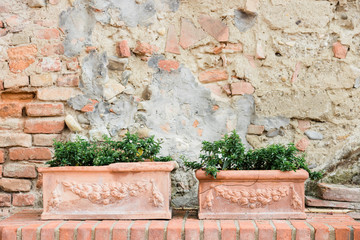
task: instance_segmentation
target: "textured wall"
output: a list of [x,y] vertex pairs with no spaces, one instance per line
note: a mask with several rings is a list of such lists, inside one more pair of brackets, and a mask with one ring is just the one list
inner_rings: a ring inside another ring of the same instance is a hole
[[306,153],[308,162],[314,168],[327,170],[326,182],[360,184],[359,165],[359,137],[360,65],[358,60],[360,48],[360,7],[357,1],[273,0],[212,1],[152,0],[2,0],[0,4],[0,156],[2,176],[0,180],[0,204],[3,215],[20,208],[41,207],[41,179],[35,169],[51,157],[52,138],[69,139],[78,134],[86,138],[96,140],[105,134],[119,139],[126,131],[137,132],[142,136],[154,135],[164,140],[163,154],[171,154],[180,164],[180,169],[173,174],[173,205],[179,207],[197,205],[196,181],[191,172],[183,172],[180,155],[196,160],[203,140],[214,140],[236,128],[248,148],[257,148],[273,143],[295,143],[298,148]]

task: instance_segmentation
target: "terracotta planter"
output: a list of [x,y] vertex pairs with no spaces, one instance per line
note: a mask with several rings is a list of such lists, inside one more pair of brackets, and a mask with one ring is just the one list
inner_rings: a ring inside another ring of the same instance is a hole
[[171,211],[169,203],[171,195],[171,187],[170,172],[178,165],[174,162],[137,162],[135,163],[118,163],[107,166],[85,167],[58,167],[40,168],[39,170],[43,175],[43,205],[44,209],[41,218],[44,219],[171,219]]
[[260,171],[253,170],[243,171],[220,171],[215,179],[201,170],[196,170],[196,176],[199,181],[199,219],[305,219],[306,215],[304,212],[304,182],[308,177],[308,173],[304,170],[284,172],[276,170]]

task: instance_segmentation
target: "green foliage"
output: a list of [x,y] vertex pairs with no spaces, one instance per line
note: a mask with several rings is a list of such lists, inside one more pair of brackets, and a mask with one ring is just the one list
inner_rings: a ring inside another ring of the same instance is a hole
[[127,133],[122,141],[114,141],[107,137],[104,137],[104,142],[89,142],[79,138],[74,142],[62,142],[54,141],[54,148],[55,152],[52,160],[47,162],[51,166],[97,166],[106,165],[117,162],[140,162],[145,160],[156,161],[170,161],[173,159],[169,156],[163,157],[158,155],[160,151],[162,142],[154,140],[154,136],[143,139],[139,138],[137,134],[133,134]]
[[309,172],[310,178],[314,180],[319,180],[322,176],[322,172],[311,172],[305,161],[304,154],[301,154],[294,144],[289,144],[286,146],[279,144],[271,145],[267,147],[254,150],[250,150],[246,152],[239,136],[234,130],[231,135],[226,134],[221,140],[211,142],[203,141],[200,157],[200,162],[192,162],[185,160],[184,162],[185,166],[191,169],[203,169],[206,173],[211,175],[215,178],[219,170],[268,170],[295,171],[301,168]]

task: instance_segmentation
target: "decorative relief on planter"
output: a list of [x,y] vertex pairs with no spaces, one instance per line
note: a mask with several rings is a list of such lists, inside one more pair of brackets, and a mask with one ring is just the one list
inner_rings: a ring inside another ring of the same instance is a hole
[[[86,183],[64,182],[60,183],[65,187],[64,191],[68,190],[72,192],[81,198],[89,200],[92,203],[102,205],[107,205],[115,203],[120,201],[126,198],[135,197],[140,197],[142,194],[147,192],[151,194],[149,201],[154,207],[162,207],[164,204],[164,198],[162,194],[161,194],[153,180],[147,181],[143,180],[135,183],[106,183],[102,184],[94,183]],[[48,201],[49,211],[57,208],[61,202],[61,195],[57,187],[52,193],[52,197]]]
[[274,188],[275,187],[270,187],[258,189],[253,189],[245,190],[247,189],[236,190],[232,190],[223,185],[216,186],[212,184],[207,195],[206,196],[202,206],[205,209],[212,209],[214,197],[213,193],[231,202],[232,203],[240,205],[241,207],[253,209],[258,208],[262,208],[275,202],[277,202],[287,197],[291,192],[291,206],[295,209],[301,209],[302,202],[299,196],[295,191],[294,186],[286,187],[285,186]]

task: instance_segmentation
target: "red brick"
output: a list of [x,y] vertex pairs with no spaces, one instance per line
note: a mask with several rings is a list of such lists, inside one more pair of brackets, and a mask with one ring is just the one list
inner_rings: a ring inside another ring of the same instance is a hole
[[74,74],[68,74],[60,76],[57,80],[57,85],[61,87],[77,87],[79,84],[79,76]]
[[301,151],[305,151],[308,146],[310,143],[309,139],[306,137],[304,137],[295,144],[297,145],[295,145],[297,149]]
[[29,165],[11,164],[7,164],[4,168],[3,176],[7,177],[18,178],[35,178],[37,177],[37,173],[34,165]]
[[318,240],[326,240],[330,239],[330,234],[329,227],[322,223],[316,222],[310,222],[310,226],[311,224],[315,231],[315,239]]
[[229,35],[229,30],[226,24],[224,24],[221,20],[213,18],[207,15],[203,15],[199,16],[198,21],[204,30],[218,41],[220,42],[224,42],[228,41]]
[[221,239],[224,239],[233,240],[237,239],[237,229],[234,220],[221,220]]
[[47,72],[57,72],[61,70],[61,62],[60,58],[55,57],[53,58],[49,57],[45,57],[41,59],[39,63],[42,69],[42,71]]
[[261,135],[264,131],[265,127],[262,125],[251,125],[251,123],[248,127],[247,132],[247,134],[254,135]]
[[27,134],[17,133],[18,134],[8,133],[0,133],[0,147],[20,146],[25,147],[30,147],[32,142],[31,135]]
[[40,173],[39,172],[38,177],[36,181],[36,187],[39,189],[41,189],[43,185],[43,175],[44,174]]
[[158,50],[156,46],[153,46],[145,42],[137,41],[135,49],[134,48],[133,52],[141,56],[150,56]]
[[58,39],[60,36],[60,31],[58,29],[54,28],[49,28],[51,29],[42,29],[35,31],[35,37],[40,39],[44,39],[48,40],[53,39]]
[[9,226],[7,226],[2,230],[1,235],[1,239],[4,240],[17,240],[17,229],[23,225],[27,225],[26,224],[18,223],[20,224],[16,224]]
[[22,110],[24,106],[24,104],[22,103],[0,103],[0,117],[4,118],[7,117],[21,117],[22,115]]
[[170,72],[173,70],[177,70],[179,67],[179,62],[175,60],[160,60],[158,63],[159,68],[164,70]]
[[241,220],[237,223],[239,223],[240,236],[240,240],[256,239],[255,238],[255,230],[256,230],[253,222],[249,220]]
[[44,224],[42,223],[34,223],[25,226],[21,229],[22,239],[23,240],[36,240],[37,238],[37,228]]
[[203,30],[201,29],[196,28],[193,23],[189,20],[184,18],[182,18],[181,23],[181,29],[179,45],[184,49],[191,47],[201,40],[205,38],[207,36]]
[[[354,209],[360,209],[360,203],[355,202],[351,202],[339,201],[338,200],[334,201],[320,199],[308,196],[307,195],[305,199],[306,201],[306,206],[318,207],[335,208]],[[358,199],[356,198],[351,198],[351,195],[346,197],[348,198],[348,199],[353,201],[354,199]],[[341,194],[339,197],[342,198]]]
[[31,92],[3,92],[1,95],[1,100],[2,98],[3,102],[28,102],[32,101],[35,97],[35,94]]
[[43,118],[39,119],[28,119],[25,121],[24,132],[27,133],[60,133],[64,128],[65,124],[63,119],[55,118]]
[[358,188],[349,187],[336,184],[318,183],[319,192],[319,196],[323,199],[327,200],[342,201],[353,202],[358,200],[356,199],[360,199],[360,189]]
[[216,221],[212,220],[204,220],[203,224],[204,228],[204,239],[211,240],[218,240],[219,238],[219,227]]
[[5,193],[0,193],[0,207],[10,207],[11,205],[11,194]]
[[223,50],[223,52],[227,53],[242,52],[243,50],[243,45],[240,43],[227,43]]
[[31,187],[31,181],[23,179],[17,179],[5,178],[1,178],[0,181],[0,189],[7,192],[15,192],[22,191],[26,192],[30,191]]
[[64,107],[63,103],[29,103],[25,106],[26,112],[26,114],[29,116],[59,116],[64,114]]
[[303,221],[297,220],[292,220],[291,223],[296,230],[296,240],[311,239],[311,230],[309,226]]
[[174,218],[170,220],[167,229],[167,240],[176,240],[181,239],[182,231],[182,227],[183,219],[181,218]]
[[108,221],[104,220],[97,225],[95,229],[95,239],[110,239],[110,231],[112,227],[116,222],[114,221]]
[[254,92],[255,91],[253,86],[249,83],[243,80],[240,80],[240,82],[236,82],[231,84],[231,89],[232,95],[240,95],[249,94],[253,94]]
[[[77,232],[77,240],[91,240],[92,238],[92,230],[94,226],[99,222],[96,221],[85,221],[82,225],[78,227]],[[113,239],[115,239],[114,237]]]
[[258,236],[259,240],[265,240],[272,239],[274,234],[274,230],[269,221],[263,221],[259,220],[255,222],[258,228]]
[[165,226],[166,222],[164,221],[152,221],[149,227],[148,232],[148,239],[164,239],[165,230]]
[[32,148],[13,148],[9,149],[9,156],[10,160],[50,160],[52,156],[51,157],[51,152],[49,148],[43,147],[34,147]]
[[41,55],[45,56],[45,57],[49,56],[58,55],[63,55],[64,53],[64,47],[62,43],[58,43],[56,44],[47,44],[43,47],[40,50]]
[[5,159],[5,153],[3,149],[0,149],[0,163],[4,163]]
[[337,42],[333,44],[333,50],[332,48],[334,55],[334,57],[341,59],[345,59],[346,57],[348,48],[340,43],[341,42]]
[[34,75],[30,76],[30,82],[31,86],[49,86],[53,85],[53,84],[55,80],[56,75],[52,74],[49,73],[49,74]]
[[12,203],[14,206],[22,207],[27,206],[33,206],[35,202],[35,196],[32,194],[13,194],[13,198]]
[[96,100],[90,99],[91,101],[92,102],[84,106],[81,110],[83,112],[90,112],[94,111],[95,107],[95,105],[99,102]]
[[95,46],[87,46],[85,50],[87,54],[88,53],[93,52],[97,50],[97,47]]
[[59,240],[70,240],[74,239],[75,229],[81,222],[77,221],[69,221],[67,222],[59,228]]
[[305,132],[307,130],[311,128],[311,124],[309,120],[298,120],[298,127],[301,131]]
[[350,239],[350,228],[347,226],[342,225],[342,224],[333,223],[330,225],[334,228],[335,234],[335,239],[338,240],[346,240]]
[[7,77],[4,81],[4,87],[5,89],[10,88],[15,88],[27,86],[29,85],[29,77],[25,75],[21,75],[17,74],[18,75],[11,75]]
[[121,57],[130,57],[131,55],[127,40],[123,40],[121,41],[116,43],[116,51],[118,56]]
[[187,219],[185,225],[185,239],[188,240],[196,240],[200,239],[200,227],[199,223],[201,223],[196,219]]
[[175,26],[174,25],[170,25],[168,29],[166,44],[165,51],[168,52],[176,54],[180,54],[180,49],[177,37],[177,32],[176,34]]
[[212,70],[208,70],[200,73],[199,76],[199,81],[202,83],[209,83],[219,81],[229,80],[228,79],[229,76],[226,70],[220,69],[214,69]]
[[360,225],[356,225],[352,226],[353,228],[354,236],[354,240],[360,240]]
[[53,144],[54,139],[59,140],[61,136],[60,134],[37,134],[33,135],[33,145],[38,146],[52,146]]
[[131,226],[131,230],[130,239],[133,240],[145,240],[146,238],[146,227],[148,226],[149,222],[150,221],[142,220],[138,220]]
[[276,239],[279,240],[292,240],[292,229],[289,224],[288,224],[284,221],[278,221],[274,220],[273,223],[276,229]]
[[38,92],[37,96],[39,100],[52,101],[65,101],[71,98],[72,97],[76,97],[74,96],[78,95],[82,93],[80,91],[73,88],[60,87],[57,87],[53,88],[44,88],[38,89],[37,94]]
[[22,72],[25,69],[35,62],[35,56],[37,53],[37,49],[36,45],[32,44],[28,45],[27,45],[10,48],[7,51],[9,59],[9,63],[10,71],[16,73]]
[[4,84],[3,80],[0,80],[0,90],[4,90]]
[[41,228],[40,233],[40,239],[53,240],[55,240],[55,229],[63,222],[59,221],[53,221],[46,224],[46,225]]
[[66,61],[66,66],[67,70],[74,71],[76,71],[80,68],[79,63],[76,57],[75,57],[71,59]]
[[113,228],[113,239],[127,239],[127,238],[129,231],[129,227],[132,222],[130,221],[120,221],[116,223],[116,224]]

